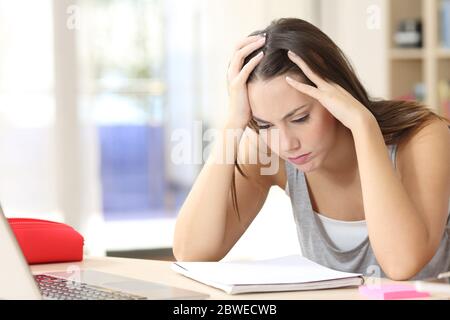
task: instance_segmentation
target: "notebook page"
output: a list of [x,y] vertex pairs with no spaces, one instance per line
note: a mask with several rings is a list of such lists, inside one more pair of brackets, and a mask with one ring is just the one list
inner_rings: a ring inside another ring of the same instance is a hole
[[240,262],[236,261],[220,262],[175,262],[180,266],[188,270],[190,275],[220,283],[229,285],[262,284],[301,283],[337,279],[359,276],[362,274],[349,273],[337,271],[330,269],[315,263],[299,255],[292,255],[271,259]]

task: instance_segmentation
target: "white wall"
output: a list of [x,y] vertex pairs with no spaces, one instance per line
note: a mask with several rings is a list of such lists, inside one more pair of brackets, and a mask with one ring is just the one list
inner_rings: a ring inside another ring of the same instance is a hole
[[263,207],[255,219],[244,234],[230,251],[223,259],[222,261],[263,259],[295,254],[301,254],[301,250],[297,236],[297,231],[295,222],[293,216],[290,200],[283,190],[278,187],[272,187],[269,192],[268,197]]
[[327,35],[331,37],[347,56],[351,62],[356,72],[369,94],[376,97],[386,97],[388,93],[387,53],[386,28],[386,0],[320,0],[320,27]]

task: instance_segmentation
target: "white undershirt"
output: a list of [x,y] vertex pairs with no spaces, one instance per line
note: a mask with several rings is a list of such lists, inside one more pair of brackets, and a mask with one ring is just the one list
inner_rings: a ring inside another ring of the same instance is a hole
[[333,243],[338,249],[346,251],[352,250],[365,240],[368,235],[367,225],[365,220],[355,221],[345,221],[333,219],[322,215],[314,211],[315,214],[319,217],[326,232],[328,236]]
[[[319,218],[328,236],[333,243],[338,249],[342,250],[347,251],[351,250],[355,248],[365,240],[368,235],[367,225],[365,220],[355,221],[346,221],[333,219],[322,215],[314,211],[313,211]],[[287,195],[289,196],[288,182],[285,189]]]

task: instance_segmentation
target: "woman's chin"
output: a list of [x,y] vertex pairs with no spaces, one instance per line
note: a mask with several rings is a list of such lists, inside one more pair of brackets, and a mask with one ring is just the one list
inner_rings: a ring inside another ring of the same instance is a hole
[[317,169],[314,163],[314,161],[309,161],[309,162],[302,164],[297,164],[290,162],[289,163],[297,169],[302,172],[307,173],[315,171]]

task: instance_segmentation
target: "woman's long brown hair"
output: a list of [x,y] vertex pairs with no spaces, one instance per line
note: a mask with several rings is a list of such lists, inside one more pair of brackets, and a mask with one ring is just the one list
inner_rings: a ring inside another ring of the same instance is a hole
[[[287,56],[287,50],[292,51],[302,58],[314,72],[324,79],[338,84],[370,110],[377,120],[384,138],[386,145],[397,144],[407,137],[427,124],[431,120],[439,119],[450,124],[449,120],[435,113],[424,105],[416,101],[384,100],[371,98],[357,77],[349,61],[337,45],[324,33],[318,28],[304,20],[293,18],[283,18],[272,22],[266,29],[251,33],[251,35],[266,34],[266,40],[265,45],[248,56],[244,61],[244,65],[262,50],[264,53],[264,57],[250,75],[247,83],[258,80],[269,80],[281,75],[289,73],[300,75],[304,82],[310,85],[315,86],[305,75]],[[233,206],[240,220],[236,191],[235,176],[233,172],[231,191]],[[252,119],[248,126],[259,134],[258,127]],[[236,160],[235,164],[240,174],[247,178]]]

